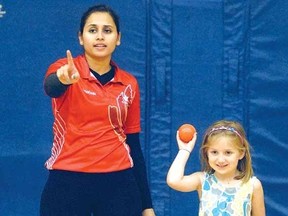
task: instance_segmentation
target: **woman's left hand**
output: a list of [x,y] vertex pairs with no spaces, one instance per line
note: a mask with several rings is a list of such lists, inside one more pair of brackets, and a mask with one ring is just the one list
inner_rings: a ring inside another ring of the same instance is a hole
[[151,209],[146,209],[143,211],[142,212],[142,216],[156,216],[154,211],[151,207]]

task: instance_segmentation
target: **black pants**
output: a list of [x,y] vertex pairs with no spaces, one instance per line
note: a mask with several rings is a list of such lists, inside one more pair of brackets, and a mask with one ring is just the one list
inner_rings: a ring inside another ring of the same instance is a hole
[[119,216],[141,216],[142,211],[140,194],[132,170],[128,168],[128,170],[110,173],[84,173],[56,170],[50,171],[48,180],[42,193],[40,208],[40,215],[43,216]]

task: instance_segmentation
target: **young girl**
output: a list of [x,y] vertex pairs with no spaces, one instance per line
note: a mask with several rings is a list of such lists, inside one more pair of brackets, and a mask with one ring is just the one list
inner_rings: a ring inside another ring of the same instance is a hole
[[215,123],[208,128],[204,136],[200,152],[203,171],[193,173],[189,175],[184,175],[184,169],[190,154],[194,147],[197,136],[196,132],[191,142],[183,143],[180,139],[177,130],[177,139],[179,151],[169,170],[167,177],[167,182],[170,187],[176,190],[184,192],[188,192],[197,190],[200,199],[199,216],[265,216],[264,194],[261,182],[253,174],[250,149],[243,127],[239,123],[231,121],[226,121],[222,120]]
[[118,67],[116,63],[112,61],[112,55],[116,47],[120,45],[121,34],[120,33],[118,16],[111,8],[105,5],[97,5],[88,9],[82,16],[79,31],[79,42],[83,49],[83,54],[73,58],[71,52],[67,51],[67,58],[59,59],[48,68],[44,82],[45,91],[52,99],[52,107],[55,120],[53,126],[54,138],[51,156],[45,164],[50,173],[41,197],[40,216],[89,216],[93,215],[110,216],[155,216],[152,204],[147,180],[145,164],[139,140],[140,124],[140,94],[137,80],[133,75]]

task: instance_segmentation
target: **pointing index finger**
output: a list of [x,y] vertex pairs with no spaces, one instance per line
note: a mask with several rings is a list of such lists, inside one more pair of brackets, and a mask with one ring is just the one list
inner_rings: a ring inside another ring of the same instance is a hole
[[67,50],[66,52],[68,64],[69,68],[72,68],[74,66],[72,54],[71,54],[70,50]]

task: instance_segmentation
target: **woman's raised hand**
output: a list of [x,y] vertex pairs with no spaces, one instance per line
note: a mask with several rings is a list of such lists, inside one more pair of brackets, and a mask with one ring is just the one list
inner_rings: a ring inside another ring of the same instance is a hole
[[74,64],[72,55],[70,51],[71,50],[67,50],[66,52],[67,58],[67,64],[59,68],[56,73],[58,78],[62,84],[69,85],[78,82],[78,81],[80,78],[79,72],[78,71]]

